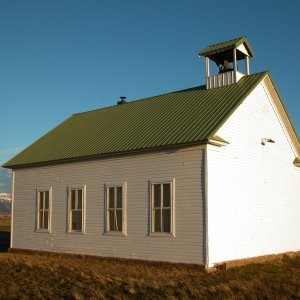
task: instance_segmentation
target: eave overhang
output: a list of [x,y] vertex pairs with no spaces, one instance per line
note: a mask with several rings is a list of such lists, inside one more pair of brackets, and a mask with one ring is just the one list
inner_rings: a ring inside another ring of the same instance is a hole
[[[49,165],[53,165],[69,163],[87,161],[112,157],[130,155],[147,152],[151,152],[169,149],[185,147],[190,147],[200,145],[212,144],[211,141],[206,140],[202,140],[202,141],[186,143],[171,145],[165,146],[161,146],[148,148],[125,151],[110,153],[104,153],[97,155],[86,156],[70,158],[55,160],[38,162],[32,163],[28,163],[13,165],[12,164],[8,165],[5,164],[1,166],[2,168],[13,169],[11,170],[26,168],[32,168]],[[223,143],[220,141],[216,141],[216,143]],[[230,144],[224,140],[227,144]]]
[[298,167],[300,167],[300,157],[296,157],[293,162],[294,165]]
[[229,142],[216,135],[212,137],[208,142],[210,144],[221,147],[224,146],[225,146],[229,144]]

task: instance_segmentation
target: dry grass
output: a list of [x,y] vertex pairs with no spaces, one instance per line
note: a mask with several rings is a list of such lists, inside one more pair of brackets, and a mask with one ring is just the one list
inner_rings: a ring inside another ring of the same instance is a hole
[[300,299],[300,257],[293,257],[286,256],[268,263],[250,265],[221,272],[208,274],[203,272],[199,267],[179,264],[155,263],[116,259],[105,259],[99,258],[48,254],[0,253],[0,299],[73,299],[77,300],[86,299]]
[[5,227],[8,226],[10,227],[11,225],[11,217],[9,216],[0,216],[0,227],[5,226]]
[[121,260],[46,254],[22,254],[0,253],[0,299],[134,299],[300,299],[300,257],[291,258],[287,256],[271,263],[251,265],[238,268],[233,268],[227,271],[209,274],[204,273],[198,268],[194,266]]

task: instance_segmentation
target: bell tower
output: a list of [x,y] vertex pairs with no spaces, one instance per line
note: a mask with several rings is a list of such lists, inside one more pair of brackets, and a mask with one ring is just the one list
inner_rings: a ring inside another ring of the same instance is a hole
[[[205,57],[206,79],[206,88],[211,89],[229,85],[237,83],[239,79],[246,75],[250,75],[249,58],[255,56],[253,51],[250,46],[245,36],[236,39],[209,46],[202,51],[198,55],[199,57],[203,56]],[[210,76],[210,60],[215,62],[219,70],[218,74]],[[237,60],[245,60],[245,74],[241,73],[238,69]]]

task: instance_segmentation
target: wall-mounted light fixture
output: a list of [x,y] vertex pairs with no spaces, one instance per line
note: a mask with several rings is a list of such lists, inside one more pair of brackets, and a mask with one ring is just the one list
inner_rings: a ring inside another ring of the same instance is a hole
[[275,143],[275,141],[269,138],[262,138],[262,140],[261,144],[264,145],[268,142],[273,143]]

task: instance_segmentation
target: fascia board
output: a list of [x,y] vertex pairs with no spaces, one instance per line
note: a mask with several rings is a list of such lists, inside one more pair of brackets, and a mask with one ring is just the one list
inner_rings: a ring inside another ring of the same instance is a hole
[[269,72],[268,72],[263,81],[268,93],[272,100],[276,108],[278,114],[284,126],[292,144],[297,154],[297,156],[300,156],[300,141],[296,131],[294,127],[280,95],[272,78]]

